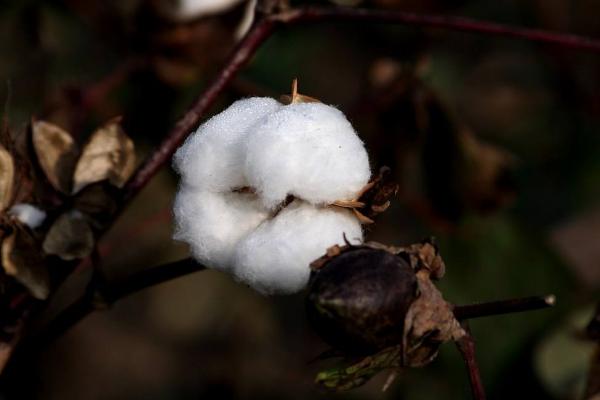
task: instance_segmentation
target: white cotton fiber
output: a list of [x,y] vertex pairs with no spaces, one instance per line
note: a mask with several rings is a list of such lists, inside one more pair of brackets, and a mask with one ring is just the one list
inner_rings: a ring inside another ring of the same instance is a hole
[[224,111],[210,119],[191,135],[175,154],[174,159],[174,167],[181,175],[184,184],[204,190],[217,191],[226,191],[247,185],[243,169],[245,161],[245,142],[248,129],[269,114],[280,108],[281,104],[274,99],[256,97],[237,101]]
[[299,291],[307,284],[310,272],[309,264],[324,254],[328,248],[336,244],[344,244],[344,236],[353,243],[362,242],[362,232],[360,224],[350,211],[337,208],[317,208],[307,203],[296,200],[282,211],[273,219],[266,221],[242,240],[235,248],[234,274],[239,280],[248,284],[260,292],[267,294],[285,294]]
[[215,193],[195,190],[189,187],[182,187],[177,194],[174,205],[174,214],[176,222],[175,239],[190,244],[193,256],[199,261],[213,268],[224,270],[231,268],[231,260],[234,249],[238,241],[254,229],[267,218],[268,214],[252,194],[228,193]]
[[[240,281],[263,293],[291,293],[302,289],[308,281],[310,262],[323,255],[330,246],[344,243],[344,233],[349,241],[363,241],[360,223],[351,211],[328,206],[337,200],[354,200],[370,177],[368,157],[361,141],[344,115],[333,107],[318,103],[301,103],[284,105],[270,98],[250,98],[236,102],[224,111],[209,120],[187,139],[174,156],[174,167],[181,176],[181,184],[175,200],[174,213],[176,224],[175,239],[188,243],[195,258],[206,266],[230,272]],[[288,195],[296,199],[276,213]]]
[[224,12],[236,5],[242,2],[242,0],[171,0],[167,1],[161,1],[159,4],[159,9],[163,11],[166,15],[168,17],[175,20],[184,22],[205,16],[212,15],[217,13]]
[[38,228],[44,221],[46,217],[46,212],[30,204],[26,203],[20,203],[12,206],[9,212],[12,215],[25,225],[32,229]]
[[363,144],[342,112],[333,107],[318,103],[299,103],[282,107],[269,115],[259,124],[254,124],[248,137],[245,169],[249,185],[257,189],[264,203],[269,207],[276,206],[290,194],[315,204],[327,204],[339,200],[352,200],[370,178],[370,171],[368,157]]

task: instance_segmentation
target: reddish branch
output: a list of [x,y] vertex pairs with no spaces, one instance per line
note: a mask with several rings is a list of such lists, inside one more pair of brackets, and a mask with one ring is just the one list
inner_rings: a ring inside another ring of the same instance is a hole
[[472,395],[474,400],[485,400],[486,396],[480,373],[478,364],[476,359],[475,348],[475,341],[467,324],[462,324],[467,334],[456,343],[465,363],[467,369]]

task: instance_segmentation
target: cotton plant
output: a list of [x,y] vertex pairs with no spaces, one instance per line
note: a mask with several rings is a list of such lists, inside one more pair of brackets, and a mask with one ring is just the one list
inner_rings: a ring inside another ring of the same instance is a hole
[[174,238],[189,244],[193,257],[206,266],[230,273],[238,280],[265,294],[285,294],[297,292],[305,287],[309,278],[311,261],[321,256],[332,246],[347,243],[360,244],[363,240],[360,214],[353,207],[369,182],[371,174],[368,156],[363,143],[344,114],[336,108],[298,94],[294,86],[292,97],[285,104],[271,98],[256,97],[239,100],[198,128],[177,151],[174,157],[174,168],[182,176],[174,204],[176,226]]

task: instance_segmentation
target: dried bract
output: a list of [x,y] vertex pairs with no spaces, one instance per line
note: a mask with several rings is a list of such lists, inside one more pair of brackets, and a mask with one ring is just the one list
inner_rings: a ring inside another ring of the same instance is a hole
[[48,297],[50,290],[50,280],[47,268],[40,250],[39,244],[28,230],[19,225],[14,225],[14,229],[12,233],[3,240],[1,248],[2,258],[2,265],[7,275],[12,276],[29,290],[33,297],[43,300]]
[[15,169],[13,157],[11,155],[4,147],[0,146],[0,210],[5,210],[11,203],[13,198]]
[[75,169],[75,173],[73,179],[73,193],[77,193],[83,188],[93,183],[107,180],[116,187],[122,187],[133,172],[135,165],[135,158],[134,145],[131,139],[125,134],[117,120],[113,120],[93,133],[89,141],[84,148]]
[[92,253],[94,245],[94,235],[85,217],[77,211],[73,211],[60,215],[49,230],[43,243],[43,249],[46,254],[55,255],[66,261],[84,258]]
[[32,141],[35,152],[41,168],[49,181],[54,188],[64,193],[69,193],[71,189],[73,171],[77,160],[78,152],[77,146],[70,134],[61,128],[45,121],[33,121],[31,126],[32,132]]

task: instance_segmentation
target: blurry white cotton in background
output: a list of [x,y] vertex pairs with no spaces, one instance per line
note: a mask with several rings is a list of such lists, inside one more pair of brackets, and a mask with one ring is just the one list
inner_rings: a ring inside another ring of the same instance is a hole
[[169,18],[177,21],[184,22],[206,16],[208,16],[224,12],[243,2],[245,0],[171,0],[165,1],[163,0],[158,3],[160,10]]
[[32,229],[35,229],[42,225],[46,217],[46,212],[30,204],[24,203],[19,203],[12,206],[9,212],[12,215],[25,225]]

